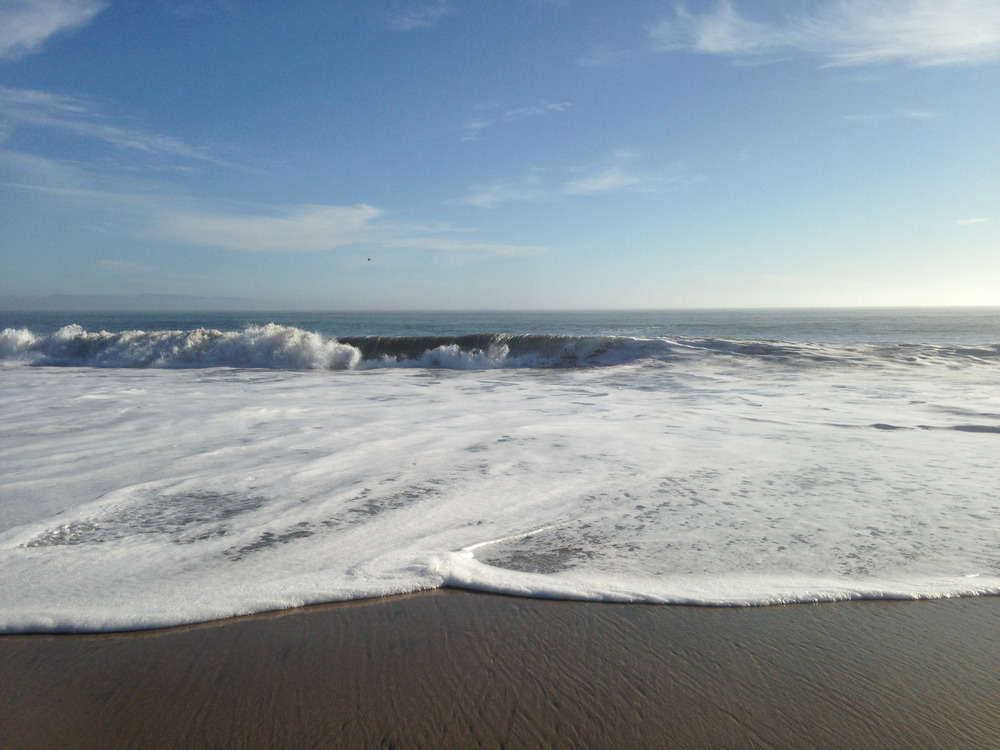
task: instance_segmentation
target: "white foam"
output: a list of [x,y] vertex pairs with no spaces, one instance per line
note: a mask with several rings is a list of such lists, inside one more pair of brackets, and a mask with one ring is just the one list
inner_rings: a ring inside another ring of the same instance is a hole
[[0,362],[23,362],[32,360],[31,350],[38,338],[28,329],[24,328],[19,329],[7,328],[0,332]]
[[[459,371],[397,368],[364,371],[306,372],[216,369],[3,368],[0,373],[0,630],[103,630],[169,625],[323,601],[369,597],[448,585],[535,596],[744,605],[866,597],[920,597],[1000,593],[1000,472],[996,463],[1000,402],[995,361],[854,368],[772,366],[765,360],[711,357],[593,369]],[[288,332],[260,331],[275,358],[289,342]],[[326,345],[292,337],[292,349]]]

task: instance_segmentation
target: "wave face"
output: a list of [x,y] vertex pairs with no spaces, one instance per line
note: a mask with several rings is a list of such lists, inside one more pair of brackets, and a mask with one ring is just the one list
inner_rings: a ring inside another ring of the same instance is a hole
[[47,366],[186,369],[219,367],[291,370],[353,370],[392,367],[457,369],[462,370],[513,368],[569,368],[624,365],[643,361],[674,362],[707,355],[722,355],[802,366],[822,364],[868,365],[886,363],[919,365],[945,361],[954,364],[1000,360],[1000,345],[965,346],[913,344],[880,345],[866,344],[855,345],[743,340],[725,338],[598,336],[481,333],[468,335],[374,336],[331,337],[293,327],[270,324],[249,326],[233,332],[210,329],[106,332],[88,332],[78,325],[68,325],[44,337],[25,329],[8,328],[0,332],[0,362]]

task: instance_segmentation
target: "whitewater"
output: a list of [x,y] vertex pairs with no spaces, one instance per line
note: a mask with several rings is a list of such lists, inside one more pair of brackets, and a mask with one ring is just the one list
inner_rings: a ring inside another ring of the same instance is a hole
[[376,597],[446,586],[527,596],[591,600],[747,606],[865,598],[928,598],[1000,594],[1000,311],[974,312],[761,312],[511,315],[234,315],[0,315],[0,632],[93,631],[160,627],[331,601]]

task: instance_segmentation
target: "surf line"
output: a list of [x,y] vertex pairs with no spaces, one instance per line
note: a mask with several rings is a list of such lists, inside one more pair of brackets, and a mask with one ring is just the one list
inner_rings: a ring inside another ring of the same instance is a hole
[[543,532],[568,526],[572,521],[564,521],[564,522],[548,525],[522,533],[485,541],[461,548],[459,552],[473,556],[475,550],[485,546],[507,542],[516,541],[534,536]]

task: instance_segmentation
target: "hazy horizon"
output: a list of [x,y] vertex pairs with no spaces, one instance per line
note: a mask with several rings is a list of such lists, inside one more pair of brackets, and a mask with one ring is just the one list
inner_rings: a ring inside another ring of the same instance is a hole
[[946,305],[782,306],[730,307],[725,306],[657,307],[608,307],[574,308],[541,307],[529,308],[479,308],[439,307],[410,308],[402,307],[338,308],[334,307],[323,308],[283,306],[265,301],[153,293],[141,293],[134,295],[86,295],[58,294],[32,297],[0,296],[0,313],[37,313],[41,314],[72,313],[151,313],[276,313],[358,314],[439,313],[497,313],[666,312],[693,312],[816,311],[845,312],[871,310],[891,311],[944,310],[983,310],[1000,309],[1000,305]]

